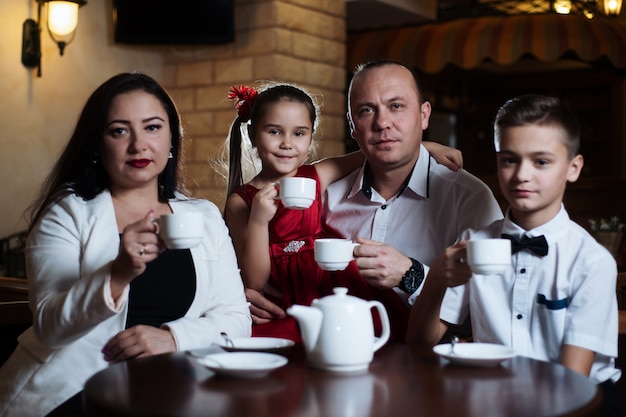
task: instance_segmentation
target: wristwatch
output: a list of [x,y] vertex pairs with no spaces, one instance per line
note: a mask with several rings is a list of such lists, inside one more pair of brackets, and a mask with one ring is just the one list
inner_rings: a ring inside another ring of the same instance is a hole
[[413,293],[419,288],[422,283],[424,279],[424,269],[422,264],[418,261],[410,257],[412,265],[405,273],[402,278],[398,287],[403,291],[409,294]]

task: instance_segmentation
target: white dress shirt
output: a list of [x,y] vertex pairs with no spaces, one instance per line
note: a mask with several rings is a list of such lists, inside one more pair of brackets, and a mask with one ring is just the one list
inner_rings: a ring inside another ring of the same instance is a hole
[[[477,178],[463,170],[455,172],[436,162],[422,144],[420,148],[420,155],[404,190],[388,200],[383,199],[373,188],[367,186],[368,181],[364,174],[365,166],[332,184],[326,189],[323,211],[324,221],[347,238],[365,237],[391,245],[407,256],[417,260],[427,266],[447,247],[453,244],[464,229],[483,227],[502,217],[502,212],[491,190]],[[397,293],[406,299],[406,295],[397,288]]]
[[562,344],[568,344],[597,352],[590,376],[597,384],[610,379],[617,380],[622,372],[614,368],[614,359],[617,355],[618,315],[615,289],[617,272],[616,263],[611,254],[580,226],[572,221],[563,206],[557,216],[547,223],[529,231],[524,230],[510,220],[508,213],[506,217],[479,231],[469,230],[464,234],[463,239],[479,239],[500,237],[502,233],[532,237],[544,235],[549,245],[548,255],[541,257],[523,249],[512,256],[512,266],[504,275],[474,275],[467,285],[447,289],[441,308],[440,319],[450,323],[461,323],[470,314],[474,341],[503,344],[514,349],[517,354],[545,361],[559,363]]

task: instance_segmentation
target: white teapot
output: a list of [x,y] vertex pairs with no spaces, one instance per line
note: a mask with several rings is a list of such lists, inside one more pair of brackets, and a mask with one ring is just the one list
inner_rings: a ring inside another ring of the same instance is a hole
[[[308,360],[312,366],[331,371],[343,372],[360,371],[367,369],[375,351],[382,347],[390,337],[390,327],[388,315],[383,305],[378,301],[367,301],[347,294],[347,288],[339,287],[333,289],[334,294],[318,299],[313,300],[311,307],[299,305],[293,305],[287,309],[287,313],[295,317],[299,324]],[[371,308],[378,310],[382,325],[382,334],[378,337],[374,337],[374,329]]]

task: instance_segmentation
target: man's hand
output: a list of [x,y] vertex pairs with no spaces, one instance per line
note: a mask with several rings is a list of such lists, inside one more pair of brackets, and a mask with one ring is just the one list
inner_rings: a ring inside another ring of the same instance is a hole
[[361,244],[354,249],[354,255],[356,259],[356,263],[362,276],[373,286],[381,288],[393,288],[398,286],[404,274],[412,265],[410,258],[406,256],[393,247],[389,245],[373,240],[357,237],[356,242]]
[[[246,299],[250,304],[250,308],[253,324],[263,324],[271,321],[272,320],[278,319],[286,317],[285,311],[268,299],[260,292],[250,288],[246,288],[245,291]],[[271,291],[269,285],[267,291]]]

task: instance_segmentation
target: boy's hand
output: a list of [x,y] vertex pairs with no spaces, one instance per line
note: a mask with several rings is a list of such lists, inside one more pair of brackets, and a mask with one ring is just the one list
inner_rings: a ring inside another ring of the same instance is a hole
[[443,251],[433,262],[428,273],[428,279],[436,279],[439,283],[448,287],[454,287],[465,284],[468,282],[472,275],[471,269],[465,262],[467,241],[460,241],[454,245],[450,246]]
[[463,156],[460,150],[435,142],[427,141],[423,141],[422,143],[434,159],[440,164],[442,164],[451,170],[457,171],[463,168]]

